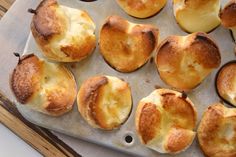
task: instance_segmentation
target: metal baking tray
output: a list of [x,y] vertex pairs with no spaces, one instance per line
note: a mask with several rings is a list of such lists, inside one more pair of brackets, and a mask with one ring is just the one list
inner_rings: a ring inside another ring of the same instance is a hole
[[[160,154],[147,148],[140,143],[135,131],[134,118],[137,105],[140,99],[147,96],[154,90],[156,85],[167,88],[170,88],[161,81],[156,69],[154,62],[148,62],[143,67],[132,73],[120,73],[111,68],[103,59],[99,52],[98,44],[96,49],[92,55],[79,63],[74,63],[66,64],[71,70],[76,78],[77,83],[79,88],[82,82],[90,76],[99,75],[107,75],[116,76],[125,80],[130,83],[133,99],[133,107],[131,115],[126,122],[118,129],[111,131],[104,131],[90,127],[82,118],[77,110],[77,104],[75,103],[72,111],[60,117],[51,117],[34,111],[27,108],[22,105],[17,105],[18,108],[22,115],[30,121],[40,126],[88,141],[102,145],[137,156],[142,156],[155,157],[153,156],[168,157],[172,155]],[[60,4],[79,9],[85,10],[90,14],[96,25],[96,37],[98,38],[100,28],[106,18],[111,15],[118,15],[132,22],[139,23],[145,23],[152,24],[158,27],[160,31],[160,41],[171,35],[186,35],[187,33],[180,29],[177,23],[176,23],[172,9],[172,1],[170,0],[168,2],[164,9],[158,14],[150,18],[144,19],[140,19],[134,18],[128,15],[116,4],[115,0],[100,0],[92,2],[84,2],[77,0],[59,0]],[[194,103],[198,112],[198,123],[201,118],[203,111],[211,104],[220,100],[217,95],[215,90],[214,81],[217,70],[215,70],[203,81],[201,85],[188,94],[190,98]],[[209,34],[216,41],[220,48],[222,59],[221,65],[235,58],[234,53],[234,43],[229,32],[230,31],[220,26]],[[204,157],[197,143],[197,139],[196,137],[193,143],[185,152],[176,155],[176,157]],[[34,40],[30,33],[25,49],[25,54],[30,53],[34,53],[40,57],[43,57]],[[132,136],[133,140],[131,143],[127,143],[124,138],[128,135]],[[223,4],[227,2],[226,0],[222,0]],[[152,56],[156,56],[154,52]]]

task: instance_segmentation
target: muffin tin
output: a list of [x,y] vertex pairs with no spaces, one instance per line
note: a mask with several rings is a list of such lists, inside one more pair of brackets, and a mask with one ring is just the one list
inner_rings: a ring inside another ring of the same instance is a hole
[[[79,88],[82,82],[90,76],[101,75],[107,75],[116,76],[125,80],[130,83],[133,100],[133,106],[132,111],[127,121],[118,129],[111,131],[104,131],[90,127],[82,118],[77,110],[77,106],[75,103],[72,111],[60,117],[52,117],[33,111],[22,105],[17,105],[18,108],[22,115],[30,121],[36,124],[52,130],[56,131],[88,141],[102,145],[137,156],[145,156],[152,157],[156,156],[165,157],[169,157],[172,155],[160,154],[147,148],[141,144],[136,134],[134,120],[137,104],[140,99],[148,95],[158,86],[170,88],[162,82],[159,76],[153,58],[142,67],[136,71],[131,73],[120,73],[111,68],[103,59],[99,52],[98,43],[93,54],[84,60],[78,63],[70,63],[66,64],[71,70],[75,76]],[[90,14],[96,25],[96,37],[98,40],[99,31],[107,16],[114,15],[118,15],[125,18],[131,22],[152,24],[158,27],[160,31],[160,41],[161,41],[170,35],[186,35],[187,33],[180,29],[175,20],[172,9],[172,1],[169,0],[166,6],[162,9],[160,13],[150,18],[144,19],[138,19],[128,15],[116,4],[115,0],[101,0],[90,2],[85,2],[77,0],[59,0],[59,3],[68,6],[85,10]],[[203,111],[211,104],[220,100],[215,90],[214,82],[217,69],[210,74],[199,86],[188,94],[189,97],[195,105],[198,112],[198,122],[200,121]],[[220,26],[209,34],[216,42],[219,46],[221,52],[222,60],[221,65],[235,58],[234,51],[234,44],[229,32],[230,31]],[[196,137],[193,143],[185,152],[175,155],[177,157],[204,157],[197,142],[197,138]],[[34,40],[30,33],[25,49],[25,54],[30,53],[34,53],[40,57],[43,57]],[[222,3],[226,3],[228,0],[222,0]],[[156,56],[154,52],[152,56]]]

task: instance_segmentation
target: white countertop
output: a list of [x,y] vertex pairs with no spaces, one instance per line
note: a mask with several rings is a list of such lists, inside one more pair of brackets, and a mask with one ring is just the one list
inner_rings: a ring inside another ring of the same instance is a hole
[[35,157],[39,157],[43,156],[41,155],[35,150],[13,133],[7,128],[4,125],[0,124],[0,157],[15,157],[20,154],[21,156],[30,157],[34,156]]

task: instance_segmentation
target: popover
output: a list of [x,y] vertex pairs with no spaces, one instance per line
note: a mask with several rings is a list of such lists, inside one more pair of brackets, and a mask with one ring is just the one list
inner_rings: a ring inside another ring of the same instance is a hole
[[157,50],[156,61],[157,68],[161,78],[165,83],[181,91],[187,91],[191,90],[200,84],[211,72],[211,71],[219,66],[221,62],[221,58],[220,51],[216,43],[205,33],[198,32],[185,36],[171,36],[167,37],[164,41],[162,41]]
[[236,109],[234,108],[228,108],[223,105],[219,103],[217,103],[208,107],[203,116],[201,121],[197,132],[198,136],[198,140],[201,148],[205,155],[209,157],[235,157],[236,155]]
[[78,93],[77,99],[78,109],[83,118],[94,128],[99,128],[105,130],[112,130],[116,128],[120,127],[120,125],[124,123],[128,118],[132,108],[132,100],[130,88],[128,84],[124,81],[115,77],[109,76],[96,76],[89,78],[83,82]]
[[94,51],[96,44],[95,34],[94,33],[95,29],[95,25],[89,15],[84,11],[83,11],[58,4],[56,0],[43,0],[35,10],[30,10],[34,15],[31,24],[31,30],[34,38],[37,44],[41,49],[43,53],[47,58],[55,61],[64,62],[73,62],[82,60]]
[[142,143],[146,146],[160,153],[166,153],[175,154],[185,150],[190,146],[196,134],[193,130],[196,126],[197,114],[194,105],[191,101],[186,95],[186,94],[167,89],[157,89],[148,96],[144,98],[139,102],[136,113],[135,120],[136,130],[139,137]]
[[100,51],[103,57],[108,64],[112,67],[118,71],[123,72],[131,72],[139,68],[147,62],[150,58],[152,53],[156,48],[158,43],[158,39],[159,33],[158,28],[151,25],[141,24],[135,24],[128,21],[118,16],[109,16],[101,28],[99,41]]
[[53,116],[58,116],[63,114],[71,110],[73,106],[76,96],[77,88],[76,83],[74,77],[70,71],[64,66],[60,64],[55,63],[51,63],[45,60],[39,58],[33,54],[31,54],[22,57],[13,72],[10,80],[10,84],[13,92],[18,102],[34,110]]

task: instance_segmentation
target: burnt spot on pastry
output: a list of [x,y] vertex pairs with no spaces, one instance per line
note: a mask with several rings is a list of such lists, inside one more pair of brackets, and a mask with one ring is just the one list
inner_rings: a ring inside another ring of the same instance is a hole
[[182,91],[182,93],[181,98],[186,99],[187,97],[187,96],[186,92]]

